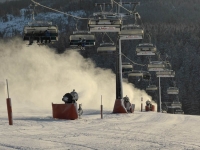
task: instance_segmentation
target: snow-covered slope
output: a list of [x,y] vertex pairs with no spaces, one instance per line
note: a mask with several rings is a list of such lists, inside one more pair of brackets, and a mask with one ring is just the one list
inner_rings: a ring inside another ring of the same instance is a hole
[[200,130],[198,126],[200,123],[200,119],[198,116],[180,115],[175,115],[152,112],[141,112],[137,111],[132,114],[112,114],[111,110],[104,111],[104,119],[100,119],[100,110],[85,110],[81,120],[56,120],[52,118],[51,112],[51,108],[47,109],[41,109],[28,107],[20,110],[13,109],[14,123],[13,127],[8,125],[7,114],[4,105],[0,107],[4,111],[0,113],[0,150],[24,149],[61,150],[104,150],[106,149],[111,150],[115,149],[116,150],[200,150]]
[[[32,20],[31,15],[25,15],[25,12],[28,10],[26,9],[22,9],[20,10],[21,16],[19,17],[14,17],[13,15],[9,14],[3,17],[0,17],[0,32],[3,33],[4,37],[11,37],[15,35],[15,32],[22,34],[23,30],[23,28],[26,24]],[[67,23],[68,25],[68,16],[62,15],[64,14],[58,13],[49,12],[47,13],[40,13],[35,16],[36,21],[37,20],[41,20],[50,21],[58,25],[62,27],[58,30],[62,31],[66,29],[65,28],[61,28],[64,27]],[[75,16],[81,16],[85,15],[85,12],[81,10],[79,11],[73,12],[69,12],[67,13],[71,14]]]

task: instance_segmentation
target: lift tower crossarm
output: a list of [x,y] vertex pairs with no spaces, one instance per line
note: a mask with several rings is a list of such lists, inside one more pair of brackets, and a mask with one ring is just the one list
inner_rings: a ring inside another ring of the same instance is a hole
[[95,3],[95,6],[106,5],[112,5],[112,3]]
[[105,11],[105,6],[109,6],[114,4],[110,3],[95,3],[95,6],[100,6],[100,8],[103,4],[103,10],[101,11]]

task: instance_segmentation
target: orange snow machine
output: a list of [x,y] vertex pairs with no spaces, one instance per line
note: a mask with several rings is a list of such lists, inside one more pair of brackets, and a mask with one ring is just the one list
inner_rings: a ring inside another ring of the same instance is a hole
[[67,119],[72,120],[77,119],[83,114],[83,110],[82,109],[81,104],[79,104],[79,108],[77,108],[77,104],[76,101],[78,100],[78,96],[77,91],[76,93],[74,89],[71,93],[67,93],[63,96],[62,100],[66,103],[64,104],[54,104],[52,103],[53,118],[62,119]]
[[113,109],[113,113],[133,113],[135,108],[135,104],[131,104],[129,99],[127,96],[122,99],[116,99],[115,104]]
[[155,111],[155,105],[152,105],[150,101],[148,99],[146,102],[145,110],[148,111]]

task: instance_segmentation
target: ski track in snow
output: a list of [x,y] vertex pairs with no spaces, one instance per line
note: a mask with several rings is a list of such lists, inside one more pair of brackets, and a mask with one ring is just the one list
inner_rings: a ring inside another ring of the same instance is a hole
[[177,150],[181,149],[186,150],[200,150],[200,144],[198,140],[200,139],[200,131],[197,126],[200,122],[200,118],[197,116],[167,114],[152,112],[143,112],[135,111],[134,114],[114,114],[110,111],[104,111],[104,118],[100,119],[100,110],[85,110],[82,119],[74,120],[63,120],[53,119],[49,113],[40,111],[32,113],[13,112],[14,126],[8,126],[7,115],[5,111],[0,113],[0,150],[27,149],[46,149],[50,150],[57,149],[65,150],[68,149],[72,150],[76,149],[91,150],[112,149],[119,150],[123,149],[127,150],[131,149],[142,150],[146,149],[151,150]]

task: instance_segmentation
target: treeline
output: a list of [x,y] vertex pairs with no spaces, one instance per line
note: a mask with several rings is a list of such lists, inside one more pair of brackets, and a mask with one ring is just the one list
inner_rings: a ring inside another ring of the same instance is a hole
[[20,16],[20,11],[22,8],[26,8],[30,5],[31,1],[32,0],[21,0],[17,1],[7,1],[3,3],[0,3],[0,16],[2,17],[8,14],[11,14],[15,16]]
[[[168,23],[180,23],[185,22],[198,23],[200,20],[199,16],[200,14],[200,1],[198,0],[175,0],[177,1],[171,0],[139,0],[140,4],[137,8],[138,11],[142,17],[142,18],[144,22],[153,23],[163,22]],[[87,14],[91,16],[94,11],[100,11],[100,7],[95,7],[96,2],[100,3],[109,1],[105,0],[55,0],[34,0],[46,6],[66,12],[71,11],[82,10],[86,11]],[[24,8],[28,8],[30,4],[32,4],[31,0],[20,0],[16,1],[9,1],[4,3],[0,3],[0,16],[4,16],[7,14],[12,14],[16,16],[20,15],[20,9]],[[45,8],[39,6],[37,7],[36,8],[36,12],[50,12],[53,10],[49,10]],[[111,10],[116,11],[116,7],[115,4],[113,8],[111,8],[111,6],[106,7],[107,10]],[[131,10],[133,6],[127,5],[123,6]],[[128,12],[122,8],[121,7],[121,12]],[[128,2],[130,0],[123,0],[123,2],[126,1]],[[115,0],[118,2],[121,0]]]

